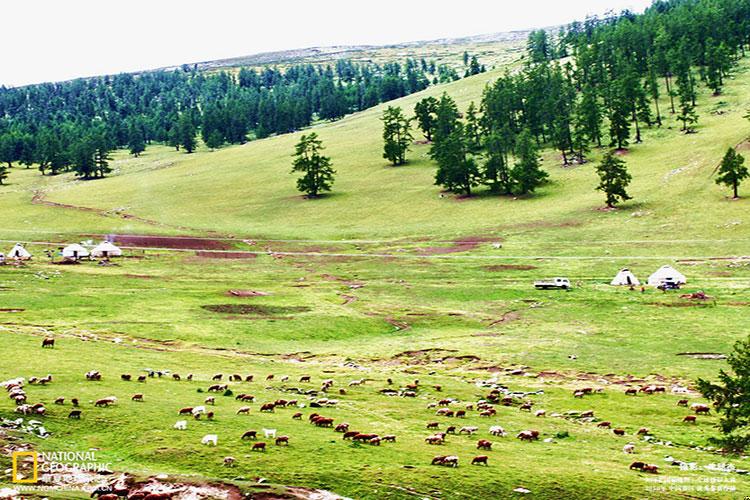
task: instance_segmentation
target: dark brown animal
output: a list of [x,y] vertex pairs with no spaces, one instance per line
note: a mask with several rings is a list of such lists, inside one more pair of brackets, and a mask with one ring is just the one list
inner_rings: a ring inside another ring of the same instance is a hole
[[280,436],[275,439],[275,444],[278,445],[285,444],[283,445],[288,445],[289,443],[289,437],[287,436]]
[[613,429],[613,433],[618,436],[624,436],[625,434],[625,430],[617,428],[615,429]]
[[436,429],[439,427],[439,423],[437,422],[431,422],[426,425],[427,430],[428,429]]
[[273,403],[266,403],[262,405],[260,409],[261,412],[274,412],[275,404]]
[[297,420],[301,420],[303,415],[301,412],[296,412],[292,417],[292,418]]
[[688,415],[683,418],[683,422],[690,423],[696,423],[697,421],[697,417],[694,415]]
[[487,440],[482,439],[477,442],[477,449],[491,450],[492,443],[491,442]]
[[253,430],[248,430],[250,431],[246,431],[241,437],[241,440],[250,439],[257,439],[257,431]]
[[687,407],[688,405],[688,400],[686,399],[682,399],[677,402],[677,406],[682,406]]
[[178,410],[178,414],[181,415],[187,414],[191,414],[193,410],[193,407],[185,407]]
[[181,379],[180,375],[176,373],[175,372],[172,376],[173,380],[178,381],[182,380]]
[[143,394],[134,394],[131,398],[132,401],[138,402],[142,402],[144,401],[144,397]]
[[638,392],[637,389],[633,388],[629,388],[625,390],[625,395],[637,395]]
[[360,432],[356,431],[346,431],[345,433],[344,431],[343,438],[344,440],[349,439],[351,439],[360,434]]
[[132,378],[133,377],[129,374],[121,374],[121,379],[124,381],[130,381]]
[[648,465],[643,462],[639,461],[635,461],[630,464],[629,469],[632,470],[634,469],[643,471],[644,467]]
[[61,405],[65,404],[64,403],[65,399],[64,397],[59,397],[54,400],[54,404]]
[[488,465],[488,456],[484,455],[480,455],[473,458],[471,462],[472,465],[478,465],[482,464],[486,466]]
[[79,400],[76,398],[72,398],[71,400],[71,404],[75,407],[77,407],[79,404]]
[[55,339],[47,337],[48,338],[43,339],[42,346],[42,348],[54,348],[55,343]]
[[145,383],[147,378],[145,375],[140,375],[142,376],[138,376],[138,382],[140,382]]
[[217,374],[212,377],[213,382],[214,381],[218,381],[222,380],[223,375],[221,374]]
[[81,417],[81,410],[73,410],[69,413],[68,418],[71,419],[80,419]]
[[598,429],[599,428],[610,428],[611,426],[611,422],[607,421],[604,421],[597,424]]
[[311,380],[311,376],[307,375],[304,375],[300,377],[299,382],[310,382]]

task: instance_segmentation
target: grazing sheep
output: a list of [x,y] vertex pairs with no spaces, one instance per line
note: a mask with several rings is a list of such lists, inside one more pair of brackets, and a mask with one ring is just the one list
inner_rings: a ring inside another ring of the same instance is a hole
[[488,456],[484,455],[480,455],[473,458],[471,462],[472,465],[478,465],[482,464],[486,466],[488,465]]
[[458,434],[466,433],[466,434],[470,436],[474,433],[478,431],[478,427],[474,426],[464,426],[459,429]]
[[392,442],[396,442],[396,436],[394,435],[385,435],[381,437],[382,441]]
[[251,409],[249,406],[244,406],[240,408],[239,408],[236,413],[239,415],[240,414],[249,414],[249,413]]
[[493,426],[489,428],[489,433],[493,435],[494,436],[505,437],[506,433],[502,427],[498,426]]
[[54,348],[55,343],[55,339],[53,338],[48,337],[44,339],[43,338],[42,347],[43,348]]
[[174,424],[173,428],[177,430],[186,430],[187,428],[187,421],[185,420],[179,420]]
[[59,397],[54,400],[54,404],[61,405],[63,405],[65,400],[65,398],[63,397]]
[[683,422],[688,423],[696,423],[697,421],[697,417],[694,415],[688,415],[683,418]]
[[271,438],[275,438],[277,430],[275,429],[269,429],[263,428],[262,430],[266,439]]
[[285,444],[283,445],[288,445],[289,443],[289,437],[287,436],[280,436],[275,439],[275,444],[278,445]]
[[439,427],[439,423],[437,422],[431,422],[426,425],[427,430],[428,429],[436,429]]
[[134,394],[131,398],[132,401],[138,402],[142,402],[144,401],[144,397],[142,393],[141,395],[140,393],[138,394]]
[[250,439],[257,439],[257,431],[253,430],[248,430],[250,431],[246,431],[241,437],[241,440]]
[[129,374],[121,374],[121,379],[124,381],[130,381],[132,378],[133,377]]
[[480,439],[477,443],[477,449],[491,450],[492,443],[488,440]]
[[538,417],[545,417],[546,415],[546,411],[544,410],[539,410],[535,412],[535,416]]
[[264,442],[257,442],[255,443],[254,443],[251,449],[251,451],[264,451],[265,453],[266,447],[266,443]]
[[677,402],[677,406],[682,406],[687,407],[688,405],[688,399],[682,399]]
[[624,436],[625,434],[625,430],[617,428],[615,429],[613,429],[613,433],[618,436]]
[[81,410],[73,410],[69,413],[68,418],[71,419],[80,419],[81,417]]
[[309,383],[311,380],[311,376],[307,375],[304,375],[300,377],[299,380],[300,383],[307,382]]
[[611,426],[611,422],[607,421],[603,421],[597,424],[598,429],[599,428],[610,428]]
[[623,452],[627,454],[633,454],[635,451],[635,446],[633,443],[629,443],[623,447]]
[[218,436],[213,434],[208,434],[203,437],[201,441],[202,445],[210,445],[217,446],[218,442]]
[[231,467],[235,465],[236,460],[234,457],[228,456],[223,459],[224,466]]
[[709,414],[710,412],[710,408],[708,405],[697,403],[693,403],[690,407],[692,411],[693,411],[697,414]]
[[215,398],[212,396],[208,396],[204,401],[205,404],[214,405],[215,403]]
[[456,456],[448,456],[443,459],[441,465],[452,467],[458,467],[459,458]]

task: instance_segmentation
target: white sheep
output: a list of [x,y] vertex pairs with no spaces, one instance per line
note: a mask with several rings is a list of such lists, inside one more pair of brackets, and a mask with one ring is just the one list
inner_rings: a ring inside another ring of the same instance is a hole
[[183,420],[180,420],[176,422],[173,427],[177,430],[186,430],[187,428],[187,421]]
[[267,438],[275,438],[276,436],[276,429],[267,429],[263,428],[264,437]]
[[493,426],[489,428],[489,433],[495,436],[503,437],[507,434],[501,426]]
[[217,446],[218,440],[218,435],[209,434],[207,435],[206,435],[202,438],[201,443],[205,445],[209,445],[212,444],[213,446]]

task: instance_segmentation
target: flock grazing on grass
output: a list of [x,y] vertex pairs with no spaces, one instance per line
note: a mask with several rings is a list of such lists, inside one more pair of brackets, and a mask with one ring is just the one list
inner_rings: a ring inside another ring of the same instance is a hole
[[[468,402],[444,396],[426,406],[445,421],[433,420],[425,422],[425,429],[432,432],[423,439],[426,444],[439,447],[449,444],[449,437],[463,435],[470,437],[479,434],[475,449],[485,454],[475,456],[469,463],[488,467],[494,443],[488,438],[504,438],[509,434],[499,425],[489,425],[484,432],[476,425],[444,425],[472,416],[491,419],[497,415],[499,407],[514,407],[542,419],[549,417],[570,418],[603,430],[610,430],[615,437],[624,437],[628,432],[609,421],[597,419],[593,410],[550,413],[542,409],[534,409],[535,403],[528,396],[542,393],[513,393],[502,387],[493,387],[480,400]],[[292,421],[306,420],[312,426],[340,434],[343,440],[374,446],[396,442],[398,436],[351,429],[349,424],[324,415],[324,409],[337,406],[338,400],[319,396],[332,390],[336,383],[333,379],[321,380],[319,390],[300,387],[285,388],[291,392],[295,392],[306,399],[275,399],[258,405],[258,413],[273,413],[282,409],[320,408],[320,412],[313,412],[306,416],[300,411],[290,412]],[[257,396],[246,392],[234,394],[224,379],[238,383],[253,382],[253,375],[215,374],[210,379],[202,405],[175,408],[176,415],[190,417],[194,420],[214,420],[215,414],[216,394],[234,397],[235,401],[242,404],[234,411],[236,419],[251,413]],[[28,403],[27,386],[52,384],[54,379],[50,373],[42,377],[17,378],[3,383],[9,397],[16,405],[16,412],[25,415],[43,416],[48,413],[44,403]],[[276,428],[248,429],[236,438],[241,442],[251,441],[251,451],[264,453],[270,443],[278,447],[289,446],[293,439],[291,435],[277,435]],[[120,375],[121,382],[144,384],[148,378],[170,377],[173,381],[194,380],[192,373],[184,377],[167,371],[147,370],[147,374],[135,378],[126,372]],[[681,420],[686,424],[695,424],[700,416],[710,414],[710,407],[702,403],[692,403],[687,399],[680,399],[676,405],[690,409],[690,413]],[[398,389],[380,389],[378,393],[389,396],[413,397],[424,388],[417,379]],[[626,396],[651,395],[667,392],[666,387],[659,385],[644,385],[638,388],[629,387],[624,390]],[[431,459],[431,464],[454,468],[459,466],[458,455],[440,454]],[[540,431],[535,429],[520,429],[513,433],[520,442],[533,442],[540,439]],[[91,401],[93,408],[102,409],[119,404],[118,397],[110,395]],[[72,408],[68,415],[69,419],[80,420],[89,410],[83,411],[78,398],[73,398],[68,401]],[[629,469],[650,473],[658,473],[658,466],[634,460]],[[576,388],[572,394],[574,399],[585,398],[604,391],[592,387]],[[220,440],[220,434],[205,434],[200,442],[206,446],[217,447]],[[102,382],[103,376],[99,370],[91,370],[83,374],[85,381]],[[634,435],[649,441],[654,438],[647,427],[641,427]],[[132,394],[130,401],[142,404],[148,400],[143,390]],[[189,425],[189,419],[179,419],[172,426],[175,431],[185,431]],[[623,446],[622,453],[630,455],[636,452],[635,443],[629,442]],[[349,381],[349,388],[367,384],[366,378]],[[299,384],[313,384],[312,376],[304,375],[298,378]],[[238,461],[229,455],[222,460],[225,466],[234,466]],[[41,345],[45,348],[54,347],[54,339],[46,338]],[[68,400],[61,396],[54,400],[54,405],[65,406]],[[676,386],[670,392],[685,393],[686,389]],[[271,373],[265,377],[266,382],[275,380],[275,376]],[[442,386],[431,386],[435,392],[442,392]],[[289,381],[289,376],[283,376],[276,380]],[[339,389],[339,395],[346,395],[346,389]],[[393,385],[393,380],[387,379],[387,385]],[[551,437],[544,442],[553,442]]]

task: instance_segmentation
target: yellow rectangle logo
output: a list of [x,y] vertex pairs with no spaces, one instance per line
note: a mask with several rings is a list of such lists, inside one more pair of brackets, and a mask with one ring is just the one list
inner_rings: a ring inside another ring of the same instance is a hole
[[[23,452],[12,452],[12,483],[36,483],[38,480],[38,456],[37,452],[31,451],[27,451]],[[27,478],[19,477],[19,459],[25,457],[33,457],[33,471],[30,477]]]

